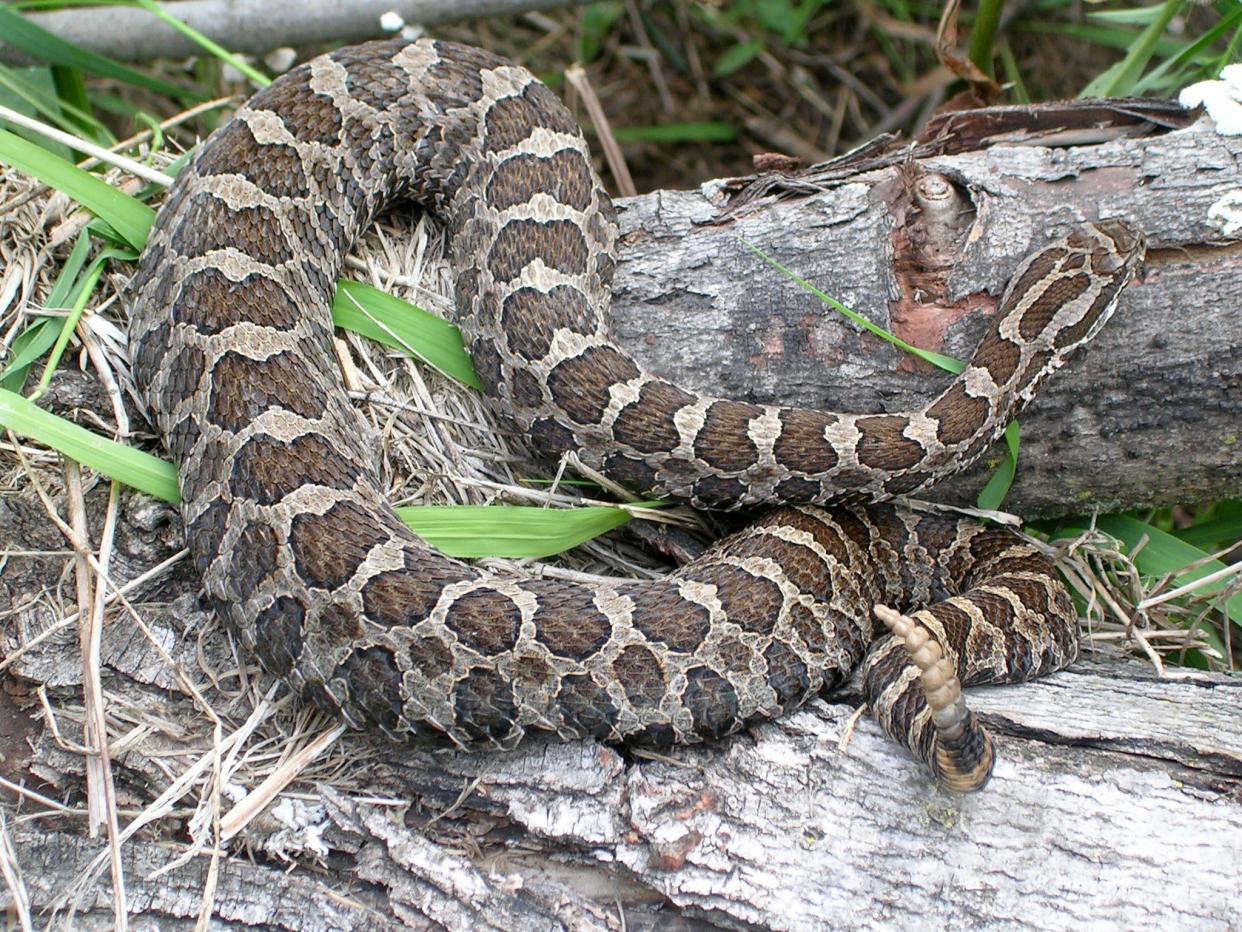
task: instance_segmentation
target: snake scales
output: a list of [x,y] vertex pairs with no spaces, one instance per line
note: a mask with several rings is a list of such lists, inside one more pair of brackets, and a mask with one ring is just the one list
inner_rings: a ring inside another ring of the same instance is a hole
[[[1144,254],[1141,239],[1116,222],[1087,226],[1029,259],[1015,275],[993,326],[962,375],[921,411],[858,415],[755,405],[696,395],[643,371],[607,334],[616,234],[614,215],[577,126],[553,94],[524,70],[478,49],[420,39],[348,47],[293,70],[257,95],[204,143],[170,190],[129,291],[133,369],[180,470],[183,506],[194,562],[208,595],[265,667],[354,724],[398,735],[509,745],[530,730],[658,744],[718,737],[856,676],[884,728],[957,789],[980,786],[992,767],[989,741],[961,700],[959,684],[1017,680],[1062,666],[1076,654],[1075,611],[1046,557],[1010,533],[893,506],[816,509],[826,500],[875,501],[923,488],[979,457],[1045,377],[1105,322]],[[371,436],[334,375],[329,307],[344,253],[378,212],[399,197],[415,199],[441,218],[450,233],[459,321],[486,392],[550,455],[577,449],[582,459],[639,491],[713,507],[787,502],[663,580],[582,584],[496,575],[439,555],[405,528],[382,497]],[[915,621],[877,609],[898,634],[878,638],[871,607],[905,605]]]

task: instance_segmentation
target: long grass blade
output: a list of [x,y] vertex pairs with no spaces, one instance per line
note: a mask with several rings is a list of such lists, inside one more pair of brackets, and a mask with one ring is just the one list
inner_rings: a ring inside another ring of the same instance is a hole
[[0,5],[0,32],[6,43],[24,51],[33,58],[52,64],[76,68],[104,77],[110,78],[169,97],[196,101],[206,99],[202,95],[163,81],[129,68],[113,60],[81,48],[63,40],[15,12],[8,5]]
[[0,425],[24,436],[31,437],[94,470],[171,503],[179,502],[176,470],[172,465],[152,455],[94,433],[76,424],[45,411],[21,396],[5,390],[0,390]]
[[118,190],[91,174],[6,130],[0,130],[0,160],[67,194],[106,222],[130,245],[139,250],[143,248],[155,214],[151,208]]
[[481,385],[465,350],[460,331],[453,325],[418,307],[363,283],[342,280],[338,282],[338,289],[333,304],[333,318],[336,325],[395,348],[421,359],[463,384],[479,389]]
[[[842,304],[784,266],[747,241],[742,240],[743,245],[761,259],[860,327],[895,346],[951,374],[960,374],[965,368],[965,364],[949,356],[915,347]],[[978,507],[988,510],[998,510],[1015,478],[1020,444],[1020,429],[1016,419],[1007,428],[1005,434],[1007,455],[977,498]]]
[[237,56],[192,27],[170,14],[162,7],[151,0],[133,0],[136,4],[187,37],[213,56],[227,63],[249,79],[258,87],[265,87],[272,83],[270,79]]
[[514,559],[548,557],[572,548],[630,521],[630,515],[622,509],[604,506],[591,506],[569,509],[550,509],[527,506],[489,505],[485,506],[427,506],[396,509],[399,515],[411,529],[442,553],[459,558],[502,557]]

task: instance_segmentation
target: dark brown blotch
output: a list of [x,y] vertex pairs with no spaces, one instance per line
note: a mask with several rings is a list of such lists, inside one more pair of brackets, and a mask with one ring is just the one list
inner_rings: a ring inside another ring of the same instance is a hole
[[464,593],[451,602],[445,615],[445,625],[457,635],[461,643],[485,656],[494,657],[513,649],[520,633],[521,611],[511,598],[493,589],[481,588]]
[[219,554],[231,509],[231,503],[224,499],[217,499],[187,525],[186,536],[189,542],[192,560],[196,575],[202,577],[206,575],[209,568]]
[[729,620],[747,631],[765,635],[771,633],[779,617],[784,598],[779,585],[769,579],[754,575],[739,567],[726,564],[715,564],[699,568],[692,566],[681,572],[681,577],[713,585]]
[[538,259],[547,267],[572,275],[586,272],[589,249],[578,224],[568,220],[539,220],[515,219],[507,222],[496,235],[487,259],[489,269],[498,281],[507,282],[517,278],[526,267]]
[[486,199],[491,208],[499,211],[527,202],[537,193],[548,195],[558,202],[578,210],[584,210],[590,205],[594,186],[590,166],[578,151],[564,148],[548,157],[525,154],[515,155],[502,161],[497,167],[487,186]]
[[1021,358],[1021,351],[1018,345],[1002,336],[994,329],[988,332],[970,360],[970,365],[987,369],[996,385],[1003,385],[1010,380],[1017,369]]
[[323,643],[337,645],[349,644],[363,635],[364,631],[361,617],[350,604],[333,601],[321,606],[315,620],[317,625],[316,638]]
[[206,365],[206,358],[198,347],[186,344],[167,364],[169,375],[164,394],[163,408],[168,411],[173,410],[197,391],[202,383]]
[[1063,305],[1078,298],[1090,289],[1092,278],[1084,272],[1066,277],[1060,277],[1049,282],[1046,286],[1022,312],[1018,328],[1019,334],[1024,340],[1031,341],[1043,333]]
[[755,464],[758,458],[758,448],[748,434],[750,421],[762,414],[762,409],[755,405],[732,401],[716,401],[707,411],[703,426],[695,440],[695,451],[698,456],[714,467],[724,471],[741,471]]
[[769,520],[771,524],[790,527],[807,533],[826,553],[845,565],[850,564],[850,556],[845,542],[833,524],[805,512],[794,509],[783,509],[773,514]]
[[310,91],[309,85],[309,67],[296,69],[257,94],[248,104],[248,108],[255,111],[267,110],[277,114],[291,134],[302,141],[333,145],[338,142],[342,126],[342,113],[330,97]]
[[530,426],[529,433],[532,441],[540,452],[547,457],[556,457],[567,451],[576,448],[575,438],[571,430],[552,418],[545,418],[534,421]]
[[341,456],[339,446],[320,434],[308,434],[286,442],[264,435],[258,435],[249,440],[237,453],[233,473],[233,487],[244,492],[262,506],[274,504],[305,485],[311,484],[342,491],[351,489],[360,474],[360,467]]
[[349,709],[360,711],[368,722],[390,732],[398,731],[402,722],[403,700],[402,676],[392,651],[385,647],[373,646],[355,650],[334,670],[333,679],[343,679],[349,692]]
[[774,492],[774,502],[789,503],[808,503],[818,500],[823,496],[824,490],[820,482],[798,477],[790,477],[779,482],[776,486]]
[[678,411],[695,402],[696,397],[669,383],[657,380],[644,384],[637,400],[621,409],[613,425],[613,432],[616,440],[641,452],[651,453],[674,449],[681,438],[674,419]]
[[927,409],[926,414],[937,422],[937,436],[941,443],[950,446],[966,442],[978,433],[988,417],[990,407],[987,399],[969,395],[963,382],[955,382]]
[[473,368],[485,392],[490,395],[495,395],[502,380],[503,373],[501,356],[492,341],[485,337],[478,337],[472,344],[470,350]]
[[809,692],[810,682],[807,668],[794,651],[779,641],[772,641],[763,653],[767,664],[767,683],[774,691],[781,706],[786,708],[799,702]]
[[575,604],[566,590],[549,589],[541,598],[540,607],[535,616],[535,639],[544,645],[555,655],[578,661],[585,661],[604,647],[612,635],[612,625],[607,616],[590,604]]
[[996,316],[998,322],[1006,318],[1019,307],[1024,297],[1032,293],[1068,254],[1068,250],[1062,246],[1055,246],[1047,249],[1031,258],[1029,265],[1012,280],[1006,290]]
[[877,470],[894,471],[907,469],[924,460],[925,452],[921,444],[905,436],[904,431],[908,424],[907,418],[897,415],[877,415],[858,418],[855,423],[860,435],[857,447],[858,460],[863,465]]
[[607,737],[613,734],[617,720],[617,710],[606,689],[597,684],[589,674],[570,674],[562,677],[556,701],[566,728],[579,737]]
[[578,135],[579,129],[569,112],[550,90],[541,84],[531,83],[519,94],[496,101],[488,109],[485,120],[484,152],[489,153],[503,151],[525,140],[535,127],[543,126],[554,131]]
[[289,540],[299,574],[309,585],[328,590],[334,590],[350,580],[375,546],[390,539],[387,532],[370,521],[367,514],[353,502],[343,501],[336,504],[322,515],[304,513],[295,517],[291,524]]
[[542,359],[550,350],[555,331],[564,328],[576,333],[588,335],[594,332],[596,321],[582,292],[570,286],[558,285],[546,294],[532,287],[520,288],[505,299],[501,312],[502,325],[507,335],[508,344],[512,351],[531,361]]
[[622,686],[631,704],[638,710],[658,708],[665,696],[666,690],[665,672],[658,658],[650,648],[635,643],[625,648],[612,663],[613,675]]
[[687,670],[686,675],[687,682],[684,694],[684,703],[692,714],[695,732],[710,740],[722,737],[730,733],[738,727],[738,696],[733,687],[723,678],[709,668],[700,666]]
[[454,661],[453,649],[440,637],[432,636],[418,637],[411,646],[409,655],[411,666],[425,678],[431,680],[452,672]]
[[783,570],[787,579],[803,592],[814,594],[822,594],[828,591],[829,582],[826,567],[817,555],[808,547],[790,542],[771,535],[755,535],[742,538],[730,544],[727,552],[736,558],[766,557],[776,562]]
[[234,281],[216,269],[208,267],[194,272],[186,277],[171,308],[171,316],[176,323],[188,325],[204,335],[214,335],[242,321],[246,321],[284,331],[293,329],[307,314],[284,288],[272,280],[257,274],[248,275],[239,281]]
[[706,607],[687,600],[670,584],[653,591],[640,585],[627,584],[617,587],[621,593],[631,595],[635,603],[632,618],[633,627],[642,633],[649,641],[663,643],[671,650],[687,653],[695,652],[706,638],[711,628],[711,613]]
[[278,143],[259,143],[246,123],[239,119],[230,122],[212,137],[211,145],[205,148],[196,165],[199,175],[237,174],[244,177],[263,191],[275,197],[305,197],[311,192],[299,152],[291,146]]
[[294,258],[277,217],[269,208],[261,206],[232,208],[215,195],[203,192],[194,196],[189,207],[172,234],[172,241],[184,258],[202,257],[213,251],[231,247],[246,255],[269,265],[282,265]]
[[745,500],[749,488],[742,482],[733,478],[717,476],[709,476],[697,481],[693,487],[693,497],[700,506],[708,508],[724,508]]
[[492,668],[474,668],[456,685],[453,696],[456,713],[456,724],[468,739],[504,742],[510,737],[517,710],[511,683]]
[[657,470],[645,461],[618,454],[614,454],[605,461],[604,473],[612,479],[634,491],[643,492],[651,490],[657,483]]
[[207,413],[208,422],[232,432],[243,428],[270,409],[284,410],[309,419],[321,417],[327,405],[327,398],[324,392],[308,374],[303,359],[289,351],[284,351],[260,360],[252,359],[238,353],[227,353],[219,358],[213,370],[211,393]]
[[299,601],[289,596],[280,596],[256,615],[255,626],[256,654],[267,671],[279,676],[285,676],[292,672],[301,655],[304,644],[303,627],[306,616],[306,609]]
[[446,581],[428,576],[427,571],[396,570],[377,573],[369,578],[362,588],[361,593],[364,610],[370,620],[385,628],[402,627],[411,627],[426,619],[437,604]]
[[248,523],[239,533],[232,549],[232,570],[231,575],[240,602],[246,602],[277,568],[281,544],[274,530],[266,524]]
[[802,409],[786,409],[780,413],[781,431],[774,445],[776,459],[792,471],[812,475],[825,472],[836,465],[838,458],[834,449],[825,437],[824,430],[837,422],[837,417],[828,413]]
[[590,347],[579,354],[564,360],[551,370],[547,379],[549,387],[558,406],[578,424],[595,425],[601,420],[610,402],[612,384],[627,382],[641,374],[634,362],[622,353],[610,347]]
[[510,378],[510,392],[513,403],[519,408],[534,409],[541,408],[545,402],[543,383],[532,373],[528,370],[523,368],[514,369]]

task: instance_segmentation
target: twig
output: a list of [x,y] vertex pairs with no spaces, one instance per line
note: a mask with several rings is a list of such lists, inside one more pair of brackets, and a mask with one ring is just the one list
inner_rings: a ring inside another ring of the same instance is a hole
[[76,150],[88,153],[96,159],[123,169],[140,178],[164,186],[171,185],[174,179],[166,174],[74,135],[64,132],[38,120],[23,115],[4,106],[0,106],[0,117],[9,122],[23,127]]
[[612,175],[622,196],[635,196],[636,189],[621,149],[615,138],[602,105],[581,64],[576,64],[565,70],[565,79],[580,96],[597,133]]

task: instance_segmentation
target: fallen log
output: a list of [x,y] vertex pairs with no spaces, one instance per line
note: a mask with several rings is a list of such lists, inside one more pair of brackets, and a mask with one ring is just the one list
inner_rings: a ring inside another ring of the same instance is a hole
[[[1208,124],[1069,147],[1007,144],[910,160],[901,153],[864,163],[862,172],[828,166],[782,182],[790,194],[758,196],[736,209],[736,184],[712,182],[693,192],[659,191],[621,202],[623,245],[614,303],[617,337],[648,365],[676,382],[749,400],[871,412],[900,409],[932,398],[948,378],[855,326],[748,251],[750,243],[829,295],[918,346],[966,359],[976,345],[1008,277],[1022,257],[1083,220],[1117,217],[1144,231],[1150,241],[1146,265],[1102,333],[1046,385],[1021,419],[1023,453],[1006,509],[1030,517],[1216,500],[1242,495],[1242,316],[1242,137],[1219,137]],[[970,505],[1001,454],[1000,445],[975,468],[928,497]],[[919,187],[948,188],[947,207],[919,204]],[[771,178],[750,180],[771,190]]]

